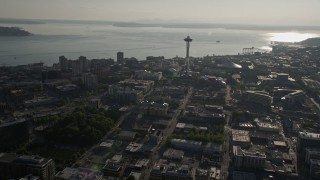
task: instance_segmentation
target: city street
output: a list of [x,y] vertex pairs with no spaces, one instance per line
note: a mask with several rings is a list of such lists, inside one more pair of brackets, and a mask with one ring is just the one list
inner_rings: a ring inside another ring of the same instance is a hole
[[185,108],[193,92],[193,88],[191,87],[190,87],[187,94],[183,100],[180,104],[179,107],[174,114],[168,126],[164,131],[163,135],[163,139],[159,145],[158,144],[158,148],[159,150],[154,153],[151,158],[152,165],[151,165],[150,169],[147,169],[145,173],[144,179],[147,180],[149,179],[150,173],[152,169],[153,165],[153,164],[158,162],[162,153],[164,152],[165,148],[165,144],[167,139],[173,132],[177,123],[177,119],[180,114]]
[[73,166],[75,166],[77,164],[85,165],[92,154],[94,149],[98,147],[100,144],[102,142],[108,139],[109,136],[121,125],[126,118],[127,117],[131,114],[132,107],[128,109],[128,112],[127,112],[120,117],[118,121],[115,125],[102,139],[99,143],[93,146],[82,155],[79,159]]

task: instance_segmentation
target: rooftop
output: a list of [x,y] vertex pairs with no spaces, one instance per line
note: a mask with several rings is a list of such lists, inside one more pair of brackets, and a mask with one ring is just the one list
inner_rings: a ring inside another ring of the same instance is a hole
[[140,159],[135,163],[135,167],[145,167],[149,164],[150,160],[148,159]]
[[58,178],[66,179],[79,180],[98,180],[102,179],[103,175],[101,172],[92,170],[90,169],[83,168],[79,168],[75,169],[76,168],[71,168],[67,167],[62,171],[58,172],[55,177]]
[[8,163],[23,164],[31,166],[45,166],[48,162],[52,161],[51,159],[47,159],[37,156],[36,156],[18,155],[13,153],[1,153],[0,156],[0,162]]
[[252,148],[248,150],[241,149],[241,147],[237,146],[233,146],[233,154],[237,156],[238,155],[243,156],[241,155],[254,157],[261,158],[266,158],[266,156],[265,152],[262,151],[258,149],[254,148]]
[[98,146],[108,148],[112,147],[112,146],[114,142],[113,140],[108,140],[105,142],[103,142]]
[[279,126],[274,124],[268,123],[259,122],[258,121],[257,126],[261,128],[276,129],[279,129]]
[[0,124],[0,128],[3,127],[5,127],[20,123],[26,122],[28,120],[24,119],[18,119],[20,120],[16,120],[10,121],[12,120],[8,121],[2,122],[2,124]]
[[249,135],[249,131],[239,130],[237,130],[233,129],[232,131],[232,135]]
[[163,153],[163,157],[165,158],[172,159],[182,159],[184,155],[184,151],[177,150],[173,149],[168,149]]
[[203,143],[199,141],[195,141],[183,139],[173,139],[172,138],[171,143],[179,143],[192,144],[197,146],[201,146],[202,144]]
[[126,147],[126,151],[135,152],[139,151],[142,147],[143,145],[144,144],[134,143],[133,142],[131,143]]
[[274,145],[277,146],[281,146],[286,147],[286,142],[282,141],[274,141]]
[[232,138],[233,141],[236,142],[242,142],[247,143],[245,142],[250,142],[250,138],[249,135],[233,135]]
[[185,123],[177,123],[176,128],[183,128],[187,125]]
[[119,163],[122,159],[122,155],[114,155],[109,161],[109,162],[114,163]]
[[320,139],[320,134],[307,132],[299,132],[299,136],[300,138],[309,139]]
[[130,137],[134,138],[136,136],[136,132],[130,131],[121,131],[119,135],[121,137]]

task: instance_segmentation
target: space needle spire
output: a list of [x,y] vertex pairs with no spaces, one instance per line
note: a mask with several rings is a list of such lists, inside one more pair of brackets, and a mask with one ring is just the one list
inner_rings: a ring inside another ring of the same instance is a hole
[[186,36],[188,37],[183,40],[186,42],[186,54],[187,68],[188,72],[190,69],[189,54],[190,44],[191,41],[192,43],[192,38],[191,40],[190,36]]

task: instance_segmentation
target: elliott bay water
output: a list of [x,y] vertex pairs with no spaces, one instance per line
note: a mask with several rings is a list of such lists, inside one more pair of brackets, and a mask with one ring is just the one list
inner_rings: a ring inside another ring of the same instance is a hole
[[[80,56],[85,56],[90,59],[97,58],[111,58],[115,59],[117,51],[123,51],[126,57],[135,57],[142,61],[148,56],[164,56],[168,58],[177,56],[181,57],[185,57],[185,42],[182,40],[189,35],[194,39],[191,45],[190,55],[194,57],[202,57],[208,55],[234,55],[242,52],[242,48],[256,47],[261,49],[270,50],[269,44],[271,40],[275,40],[275,34],[290,32],[290,28],[286,31],[261,30],[248,30],[213,28],[177,28],[155,27],[116,27],[111,24],[87,23],[48,22],[41,24],[8,24],[0,23],[0,26],[13,26],[20,27],[34,34],[33,36],[23,37],[0,37],[0,65],[18,65],[32,63],[42,62],[47,65],[51,65],[58,62],[58,56],[63,55],[70,59],[76,59]],[[320,34],[320,31],[305,31],[295,32],[297,35],[301,34],[312,33],[312,37]]]

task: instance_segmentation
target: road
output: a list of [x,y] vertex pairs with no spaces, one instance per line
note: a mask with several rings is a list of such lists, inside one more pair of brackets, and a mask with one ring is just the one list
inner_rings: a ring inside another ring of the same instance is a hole
[[129,116],[131,114],[133,107],[130,107],[126,113],[122,115],[121,116],[118,120],[118,121],[115,125],[102,139],[99,143],[93,146],[82,155],[77,162],[73,164],[73,168],[76,164],[80,163],[81,165],[85,165],[86,163],[86,162],[92,154],[93,150],[100,145],[100,143],[108,139],[109,136],[121,125],[128,115]]
[[229,169],[230,154],[232,151],[232,150],[230,146],[230,136],[232,132],[232,130],[230,126],[228,125],[231,117],[232,117],[232,112],[230,111],[225,111],[226,117],[226,124],[224,128],[224,138],[225,136],[224,146],[223,159],[221,169],[221,179],[228,179],[229,172],[228,168]]
[[314,107],[313,106],[314,111],[318,114],[319,117],[320,115],[320,106],[314,99],[307,96],[307,100],[311,101],[313,103]]
[[[224,135],[225,139],[224,144],[225,149],[224,150],[223,159],[221,169],[221,179],[228,179],[229,171],[228,172],[229,167],[230,155],[230,141],[229,139],[232,132],[232,130],[230,126],[229,125],[230,118],[232,117],[232,112],[230,111],[225,111],[226,119],[226,123],[224,127]],[[232,99],[230,94],[231,88],[229,85],[227,85],[226,90],[225,104],[229,106],[232,101]]]
[[227,105],[227,106],[231,104],[232,100],[231,94],[230,90],[231,92],[231,88],[228,84],[226,87],[226,88],[225,104]]
[[[128,108],[126,113],[122,115],[121,116],[118,120],[114,127],[103,137],[99,143],[93,146],[82,155],[77,162],[73,164],[73,168],[76,164],[79,164],[79,162],[81,166],[85,166],[87,161],[92,154],[94,149],[98,147],[100,144],[102,142],[108,139],[111,134],[116,130],[131,113],[134,108],[134,106],[132,106]],[[101,99],[105,94],[103,93],[97,96],[93,96],[87,97],[87,99],[85,100],[89,100],[95,98]],[[143,99],[153,91],[151,89],[149,92],[145,94],[142,98]]]
[[177,119],[178,117],[185,108],[193,92],[193,87],[189,87],[188,93],[187,94],[180,104],[178,109],[175,112],[169,124],[163,133],[163,139],[159,145],[158,146],[158,151],[155,152],[151,157],[151,162],[152,164],[148,170],[147,168],[144,178],[146,180],[148,180],[154,163],[158,162],[160,158],[160,156],[165,149],[165,144],[167,139],[173,132],[177,123]]
[[[164,130],[163,135],[163,139],[161,142],[158,146],[158,151],[157,151],[151,156],[151,160],[152,164],[156,162],[160,159],[160,155],[158,155],[162,153],[165,148],[166,139],[172,134],[174,130],[177,123],[177,119],[181,113],[185,108],[193,92],[193,88],[191,87],[190,87],[187,94],[183,100],[181,102],[178,109],[175,112],[167,128]],[[108,138],[123,122],[126,118],[128,116],[131,114],[133,107],[130,107],[127,113],[123,114],[115,125],[102,139],[99,143],[93,146],[85,152],[73,166],[74,168],[76,164],[80,164],[83,167],[85,167],[88,161],[92,155],[93,154],[93,150],[98,147],[100,143],[108,139]],[[149,176],[152,169],[151,165],[150,167],[147,171],[145,177],[144,175],[144,179],[149,179]]]

